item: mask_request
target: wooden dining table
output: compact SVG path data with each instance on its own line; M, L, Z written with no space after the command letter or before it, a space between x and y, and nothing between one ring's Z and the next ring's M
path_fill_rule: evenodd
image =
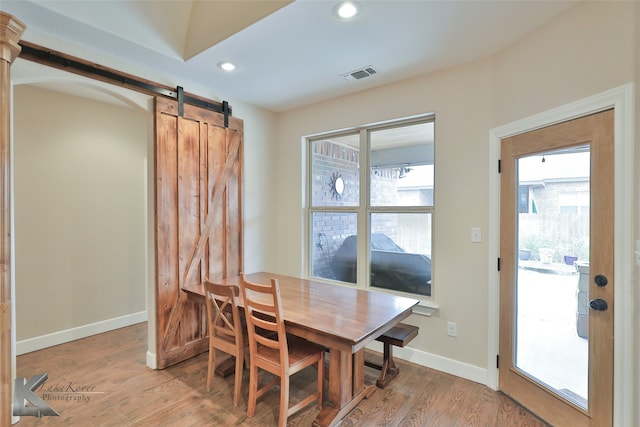
M366 345L410 315L414 306L418 304L419 300L389 294L265 272L246 275L248 281L267 284L272 277L279 281L285 325L287 332L324 346L329 349L329 369L327 402L314 421L314 426L335 426L363 399L369 396L376 389L375 384L365 384L364 373L364 349ZM195 301L204 302L205 289L201 283L181 288L187 293L188 298ZM239 275L213 281L217 283L239 285ZM241 297L237 303L243 308L243 302Z

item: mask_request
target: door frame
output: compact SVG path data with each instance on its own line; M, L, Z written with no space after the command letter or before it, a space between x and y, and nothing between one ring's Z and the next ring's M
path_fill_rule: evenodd
M496 362L499 351L499 273L496 268L500 245L500 178L498 172L501 139L602 111L614 107L614 151L615 173L614 240L614 274L616 281L614 324L614 379L614 398L613 407L614 425L632 425L634 418L634 382L637 377L633 361L636 340L633 332L634 326L633 288L632 275L634 265L632 260L633 248L633 234L628 232L633 229L633 185L635 174L634 167L633 110L633 84L628 84L496 128L490 129L489 170L489 221L488 334L487 373L486 384L493 389L498 390L498 371Z

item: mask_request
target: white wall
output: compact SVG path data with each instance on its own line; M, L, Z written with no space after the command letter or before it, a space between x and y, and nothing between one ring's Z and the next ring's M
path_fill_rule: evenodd
M496 127L633 81L635 76L635 62L638 55L638 40L635 36L637 22L635 12L636 2L590 2L583 2L566 13L495 57L495 68L493 89L494 97L493 107Z
M16 319L18 353L29 351L67 339L83 336L82 327L118 318L132 317L124 323L146 320L145 192L149 113L138 108L126 108L27 85L19 85L14 87L14 176Z
M278 162L274 148L276 137L276 114L271 112L242 103L230 101L233 108L233 115L244 120L244 165L243 210L244 246L243 250L244 262L244 271L248 273L273 270L275 266L275 252L269 249L276 238L274 227L269 225L275 222L278 211L274 201L277 190L273 184Z
M434 219L434 300L441 308L432 318L415 315L409 320L421 327L421 333L412 344L420 362L447 369L479 381L495 360L488 355L488 308L489 268L493 268L486 237L482 244L470 244L470 227L479 227L486 231L489 223L489 161L489 131L493 128L632 82L638 85L638 28L640 22L637 2L583 2L547 25L490 59L317 104L280 114L278 133L278 158L288 166L278 168L278 208L287 214L278 218L277 272L300 275L303 271L304 223L304 154L302 141L305 135L428 112L436 113L436 213ZM458 338L446 337L446 321L458 322ZM633 214L636 224L639 220L639 208ZM623 261L630 264L634 260L628 255Z

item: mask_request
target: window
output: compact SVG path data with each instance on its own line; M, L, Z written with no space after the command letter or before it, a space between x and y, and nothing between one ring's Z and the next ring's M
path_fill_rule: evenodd
M559 193L559 209L560 213L573 214L589 214L590 200L590 193L587 191L568 191ZM588 187L589 183L587 180L583 185Z
M311 276L427 297L431 296L432 225L434 213L434 116L424 116L418 118L370 126L345 132L328 134L308 139L309 167L309 260Z

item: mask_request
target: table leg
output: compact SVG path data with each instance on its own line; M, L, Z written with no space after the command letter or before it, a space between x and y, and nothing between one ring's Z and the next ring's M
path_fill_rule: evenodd
M314 426L334 426L339 424L343 417L356 407L361 400L368 397L375 389L375 384L368 387L364 387L364 350L360 350L355 354L334 349L330 349L329 372L328 402L319 413L313 423Z
M364 366L365 368L364 359L364 349L362 349L353 355L353 394L356 395L364 390L365 387L364 382Z

